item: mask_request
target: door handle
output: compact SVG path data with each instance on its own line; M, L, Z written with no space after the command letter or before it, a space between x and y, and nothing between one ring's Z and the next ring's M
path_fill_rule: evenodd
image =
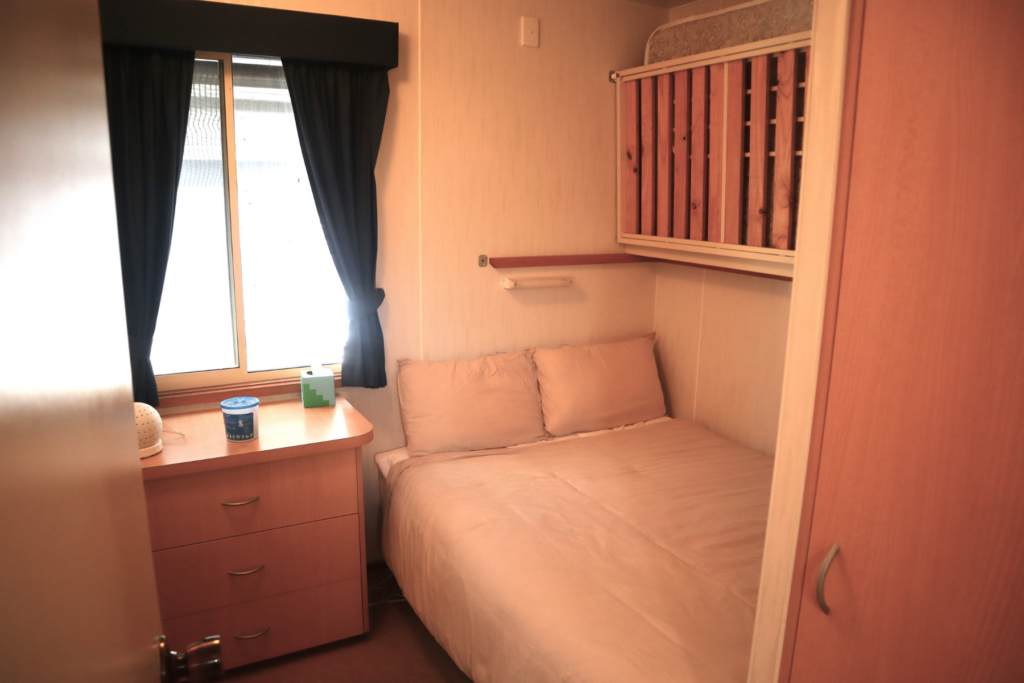
M824 593L825 582L828 572L833 561L840 549L840 545L837 541L831 548L825 558L820 568L817 580L816 589L816 596L818 604L823 613L829 615L830 609L825 600Z
M170 650L164 635L158 637L158 647L160 659L160 683L206 683L219 680L223 677L223 664L221 658L220 636L209 636L188 646L184 652L178 653Z

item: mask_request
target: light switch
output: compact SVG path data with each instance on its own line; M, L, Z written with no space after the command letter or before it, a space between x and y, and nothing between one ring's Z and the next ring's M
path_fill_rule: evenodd
M523 16L521 19L521 30L520 45L524 47L539 47L539 19L530 17Z

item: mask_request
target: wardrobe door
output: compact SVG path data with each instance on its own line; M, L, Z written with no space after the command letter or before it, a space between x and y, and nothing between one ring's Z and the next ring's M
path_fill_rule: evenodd
M863 18L856 110L849 164L849 190L829 378L816 487L790 678L794 683L977 682L1024 682L1024 65L1024 3L992 0L865 0L854 8ZM840 546L825 580L821 604L815 591L823 561L836 542Z

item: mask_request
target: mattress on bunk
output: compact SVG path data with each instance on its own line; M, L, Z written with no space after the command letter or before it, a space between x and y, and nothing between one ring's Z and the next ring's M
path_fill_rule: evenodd
M495 450L416 457L392 463L384 492L384 553L413 609L462 670L477 683L497 681L605 681L738 682L746 679L769 499L773 459L731 442L689 421L669 420L631 430Z

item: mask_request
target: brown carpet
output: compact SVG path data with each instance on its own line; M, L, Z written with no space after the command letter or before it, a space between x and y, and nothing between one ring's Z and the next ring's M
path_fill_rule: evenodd
M237 683L465 683L471 681L458 668L428 631L406 602L389 602L375 603L400 594L400 590L384 564L370 567L368 575L370 589L370 632L364 635L231 670L226 673L225 680Z

